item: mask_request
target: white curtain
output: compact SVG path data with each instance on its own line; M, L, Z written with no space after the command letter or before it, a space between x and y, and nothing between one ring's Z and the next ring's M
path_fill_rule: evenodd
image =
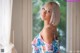
M67 2L67 53L80 53L80 2Z
M0 50L3 49L4 50L4 53L10 53L11 50L10 49L12 47L12 44L10 44L11 16L12 16L12 3L13 3L12 0L0 0ZM0 51L1 52L1 51Z

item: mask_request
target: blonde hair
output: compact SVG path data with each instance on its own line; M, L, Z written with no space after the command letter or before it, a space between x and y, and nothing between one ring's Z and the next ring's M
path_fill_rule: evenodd
M53 10L51 11L53 11L51 16L50 23L51 23L55 26L57 26L59 24L60 20L60 12L59 5L55 2L48 2L44 5L52 5L53 6Z

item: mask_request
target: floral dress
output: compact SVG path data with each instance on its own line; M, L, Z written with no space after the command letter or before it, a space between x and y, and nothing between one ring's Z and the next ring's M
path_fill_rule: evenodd
M43 41L43 39L42 39L40 34L39 34L33 39L32 44L32 53L60 53L59 50L59 45L57 40L55 40L51 43L53 44L48 44Z

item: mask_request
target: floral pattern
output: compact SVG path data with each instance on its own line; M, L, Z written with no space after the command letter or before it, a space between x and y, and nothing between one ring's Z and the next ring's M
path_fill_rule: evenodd
M51 43L53 44L48 44L44 42L39 33L33 40L32 43L32 53L60 53L59 50L59 44L57 40L55 40Z

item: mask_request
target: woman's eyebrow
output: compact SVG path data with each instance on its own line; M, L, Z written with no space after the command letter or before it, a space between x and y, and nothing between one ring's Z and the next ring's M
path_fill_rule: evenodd
M42 10L44 8L45 10L45 7L42 7Z

